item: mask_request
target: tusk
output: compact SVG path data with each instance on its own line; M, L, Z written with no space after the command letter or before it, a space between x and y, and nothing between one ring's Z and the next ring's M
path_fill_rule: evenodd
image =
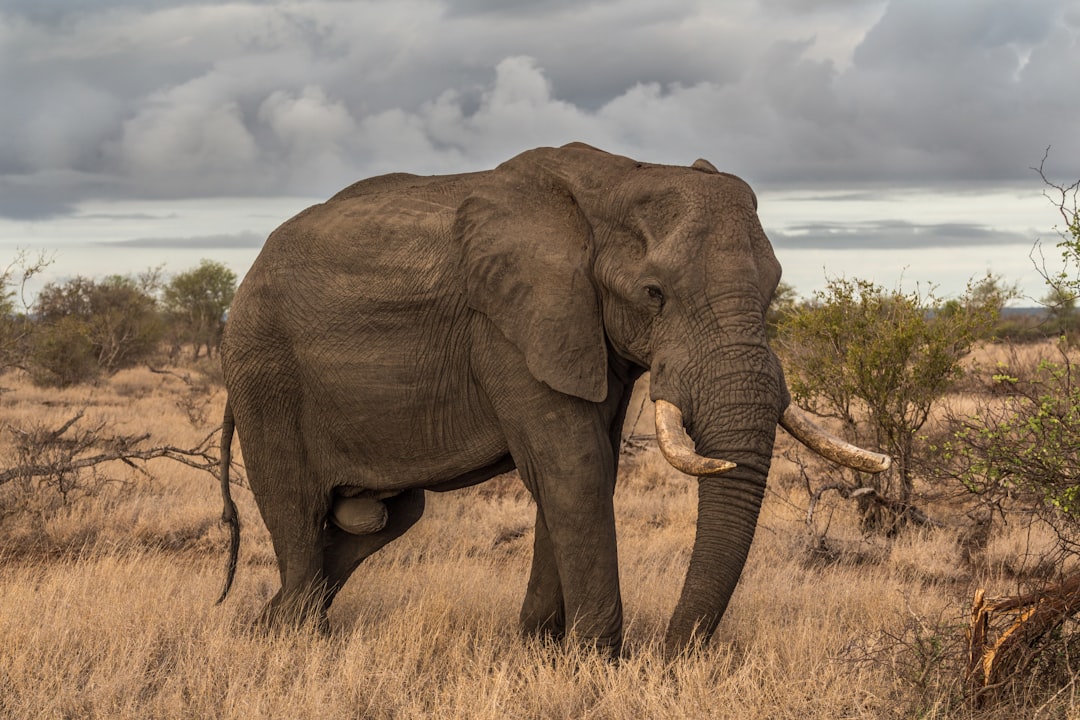
M850 468L870 473L879 473L888 469L892 461L888 455L869 451L851 444L829 433L818 425L804 412L793 405L789 405L780 420L780 425L790 434L809 448L827 459Z
M702 476L714 476L722 474L736 467L735 463L720 459L701 456L696 451L695 445L684 429L681 410L673 404L664 400L656 400L655 405L656 434L659 447L666 460L676 469L689 475Z

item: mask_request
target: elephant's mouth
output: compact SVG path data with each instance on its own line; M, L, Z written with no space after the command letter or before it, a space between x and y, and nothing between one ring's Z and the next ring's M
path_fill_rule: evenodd
M886 455L866 450L851 444L827 432L794 405L789 405L778 422L790 434L810 449L827 459L847 467L865 472L878 473L887 470L891 464L891 458ZM727 460L702 456L697 453L693 442L684 429L682 412L676 405L664 400L656 400L655 413L657 440L662 453L672 466L684 473L701 477L721 475L735 468L736 464Z

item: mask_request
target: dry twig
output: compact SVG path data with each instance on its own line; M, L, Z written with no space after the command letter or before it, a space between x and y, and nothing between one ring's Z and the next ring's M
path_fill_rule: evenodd
M13 427L9 429L16 438L17 459L13 466L0 470L0 486L17 479L25 481L62 477L106 463L118 461L146 473L140 463L157 458L167 458L206 472L217 478L219 458L212 453L220 426L214 429L193 447L183 448L168 444L145 446L150 435L106 435L104 424L68 437L69 432L82 419L85 411L81 410L56 429L38 428L27 430ZM85 454L92 449L98 450L95 454Z

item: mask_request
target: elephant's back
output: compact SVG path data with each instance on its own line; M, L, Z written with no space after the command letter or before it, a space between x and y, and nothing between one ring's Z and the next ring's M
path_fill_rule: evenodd
M423 177L402 173L363 180L287 221L271 234L238 291L237 305L261 306L252 314L276 324L275 334L302 343L347 327L362 327L364 333L410 334L401 325L433 322L432 318L461 311L457 251L450 234L457 209L482 173ZM238 314L248 316L243 306Z
M395 173L362 180L340 191L325 202L308 208L281 225L267 240L262 253L269 263L301 264L307 259L331 258L336 262L343 260L342 255L357 250L364 254L389 252L411 254L431 251L432 242L438 242L448 233L458 208L483 173L437 176L421 176L404 173Z
M351 482L377 482L370 477L407 479L409 469L423 477L444 477L440 465L421 471L415 466L418 447L437 455L437 438L445 439L461 413L474 414L471 403L478 402L467 361L470 312L466 306L451 229L459 203L472 189L467 176L432 178L395 176L362 182L290 220L273 233L237 293L236 314L230 317L230 377L247 373L287 376L293 396L304 399L304 414L322 427L334 429L322 454L344 453L357 470ZM229 393L238 388L238 403L258 404L272 380L262 383L234 380ZM464 439L459 439L468 464L486 463L506 451L489 440L476 454ZM416 419L450 406L454 415L417 424ZM494 438L494 430L477 421L465 425ZM247 353L249 360L234 361Z
M463 175L423 176L410 173L399 172L386 174L360 180L346 187L331 197L327 202L332 203L341 202L357 198L370 197L383 193L406 193L421 189L455 184L463 179L467 179L470 175Z
M422 177L399 174L369 179L350 186L326 202L303 211L273 232L239 288L230 313L231 336L249 338L240 344L286 346L320 353L328 339L350 337L385 356L403 352L405 346L430 341L432 327L461 312L463 303L458 274L457 252L450 233L458 205L471 191L476 175ZM397 338L397 347L382 347L382 337Z

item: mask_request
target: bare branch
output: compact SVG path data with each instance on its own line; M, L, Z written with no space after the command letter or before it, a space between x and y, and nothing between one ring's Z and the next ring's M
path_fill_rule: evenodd
M17 478L47 477L60 473L67 473L113 461L122 461L130 465L133 460L147 460L162 457L167 457L187 465L216 474L217 460L206 453L183 449L172 446L160 446L141 450L125 450L102 453L96 455L56 463L19 465L0 473L0 485ZM203 462L197 464L192 458L201 458Z
M1080 179L1067 186L1058 184L1050 180L1045 171L1045 166L1051 147L1047 146L1039 166L1030 168L1036 172L1045 185L1043 195L1054 204L1068 227L1075 221L1075 213L1078 203L1078 194L1080 194ZM1069 208L1070 196L1072 208Z
M57 439L62 435L84 416L85 408L80 410L77 414L67 421L58 429L50 433L50 437L53 439Z
M841 483L833 483L821 487L811 494L807 510L806 525L812 525L814 511L822 496L829 491L836 491L842 498L854 500L865 498L864 502L871 502L892 514L898 520L913 525L935 527L945 527L945 524L930 517L913 504L892 499L879 493L875 488L867 486L855 487Z
M1050 201L1064 221L1064 227L1054 226L1061 240L1056 246L1062 250L1063 266L1061 270L1052 274L1047 267L1040 240L1036 240L1029 256L1036 270L1052 290L1061 291L1070 291L1074 296L1080 282L1080 258L1077 254L1080 249L1079 223L1080 214L1080 178L1069 185L1059 184L1048 177L1045 167L1051 149L1048 145L1039 166L1029 168L1038 174L1044 185L1043 196ZM1070 279L1068 275L1070 269L1078 274ZM1037 250L1039 259L1037 261L1034 256Z
M149 474L141 464L152 459L166 458L218 477L219 458L211 452L214 440L221 428L216 428L193 447L185 448L169 445L142 446L151 438L149 434L134 436L116 435L103 437L104 423L72 437L64 437L83 417L85 410L81 410L56 429L37 428L30 430L10 428L17 440L19 460L11 467L0 471L0 485L19 479L26 480L63 477L106 463L120 461L145 475ZM91 455L82 454L96 446L100 451Z
M845 498L849 498L854 489L847 485L838 483L833 483L822 487L811 493L806 514L806 525L812 526L814 512L818 503L823 495L829 491L835 491ZM861 488L865 490L870 488Z

